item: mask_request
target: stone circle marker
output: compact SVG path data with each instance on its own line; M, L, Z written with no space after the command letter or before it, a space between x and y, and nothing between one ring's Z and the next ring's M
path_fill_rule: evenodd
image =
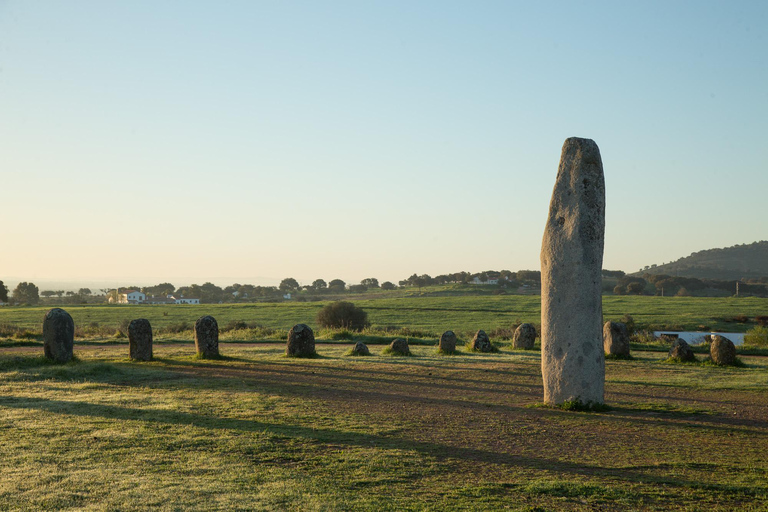
M286 349L286 355L294 357L309 357L315 355L315 340L313 332L311 328L305 324L297 324L289 331Z
M605 221L605 189L602 162L598 145L590 139L568 138L564 143L542 243L541 255L542 305L541 321L542 371L544 390L544 402L548 404L561 404L567 401L579 401L584 404L602 404L604 399L605 361L602 346L602 268Z
M449 330L444 332L439 339L438 348L441 352L449 354L455 352L456 348L457 338L454 332Z
M153 357L153 336L150 322L146 319L133 319L128 326L129 350L130 358L139 361L150 361Z
M219 337L219 331L217 322L214 317L207 315L198 319L195 323L195 343L197 354L203 358L215 358L219 357L219 349L218 345Z
M630 356L630 339L626 324L619 322L609 322L604 323L603 332L603 345L605 354L622 357L626 357Z
M357 341L355 345L352 350L353 355L365 356L369 356L370 352L366 344L361 341Z
M517 327L513 335L513 342L512 344L513 348L529 350L534 348L536 333L536 329L534 325L529 323L523 323Z
M72 317L64 310L60 308L53 308L47 312L44 318L43 323L44 351L45 357L59 363L65 363L71 360L73 356L74 334L74 323Z
M391 342L389 347L392 352L396 354L405 355L409 355L411 354L407 340L401 338L397 338Z
M470 344L471 349L475 351L486 352L493 352L493 347L487 334L482 330L478 330L471 341Z
M696 361L695 355L686 341L682 339L678 338L673 341L671 348L668 355L669 359L674 359L685 362L691 362Z
M736 348L732 341L722 336L714 335L710 345L710 356L713 363L720 365L734 365L736 361Z

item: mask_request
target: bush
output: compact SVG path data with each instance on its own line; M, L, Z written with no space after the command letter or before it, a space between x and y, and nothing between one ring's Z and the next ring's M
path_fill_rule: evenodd
M762 326L757 326L747 331L744 337L744 344L748 346L759 347L768 347L768 327Z
M363 310L352 303L344 301L338 301L327 305L318 312L317 318L317 322L321 327L332 328L339 328L359 331L369 326L370 324L367 319L367 313Z

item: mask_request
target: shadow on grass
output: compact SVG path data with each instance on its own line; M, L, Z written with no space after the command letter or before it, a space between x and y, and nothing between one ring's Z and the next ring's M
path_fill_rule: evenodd
M567 462L559 458L524 456L483 449L454 446L433 442L317 427L213 416L165 409L143 409L76 401L54 400L42 398L3 396L0 400L0 407L33 410L91 418L128 421L140 421L148 423L256 433L267 433L291 439L303 439L315 443L344 445L369 449L373 445L386 450L410 450L430 456L447 463L462 461L485 462L544 471L557 471L582 476L599 476L621 481L638 482L652 485L663 484L668 486L693 489L700 488L745 496L755 495L757 491L751 487L727 484L706 484L681 477L657 476L642 472L648 466L632 466L619 468L586 463ZM562 493L554 489L543 489L542 492Z

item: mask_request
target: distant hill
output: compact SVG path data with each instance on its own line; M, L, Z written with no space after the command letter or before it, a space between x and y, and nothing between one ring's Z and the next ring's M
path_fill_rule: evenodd
M676 261L661 265L653 265L633 275L652 274L664 274L672 276L691 277L702 279L728 280L753 279L768 276L768 241L760 241L749 244L736 245L731 247L705 250L693 253Z

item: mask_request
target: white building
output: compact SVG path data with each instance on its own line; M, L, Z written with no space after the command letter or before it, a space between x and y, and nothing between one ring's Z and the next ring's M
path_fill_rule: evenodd
M200 299L198 298L187 298L182 297L178 298L175 298L175 303L178 304L200 304Z
M131 290L124 293L118 294L118 303L125 304L136 304L143 303L146 299L146 295L139 291Z
M489 279L486 281L482 281L479 277L475 277L471 283L471 284L478 285L497 285L498 283L498 279Z

